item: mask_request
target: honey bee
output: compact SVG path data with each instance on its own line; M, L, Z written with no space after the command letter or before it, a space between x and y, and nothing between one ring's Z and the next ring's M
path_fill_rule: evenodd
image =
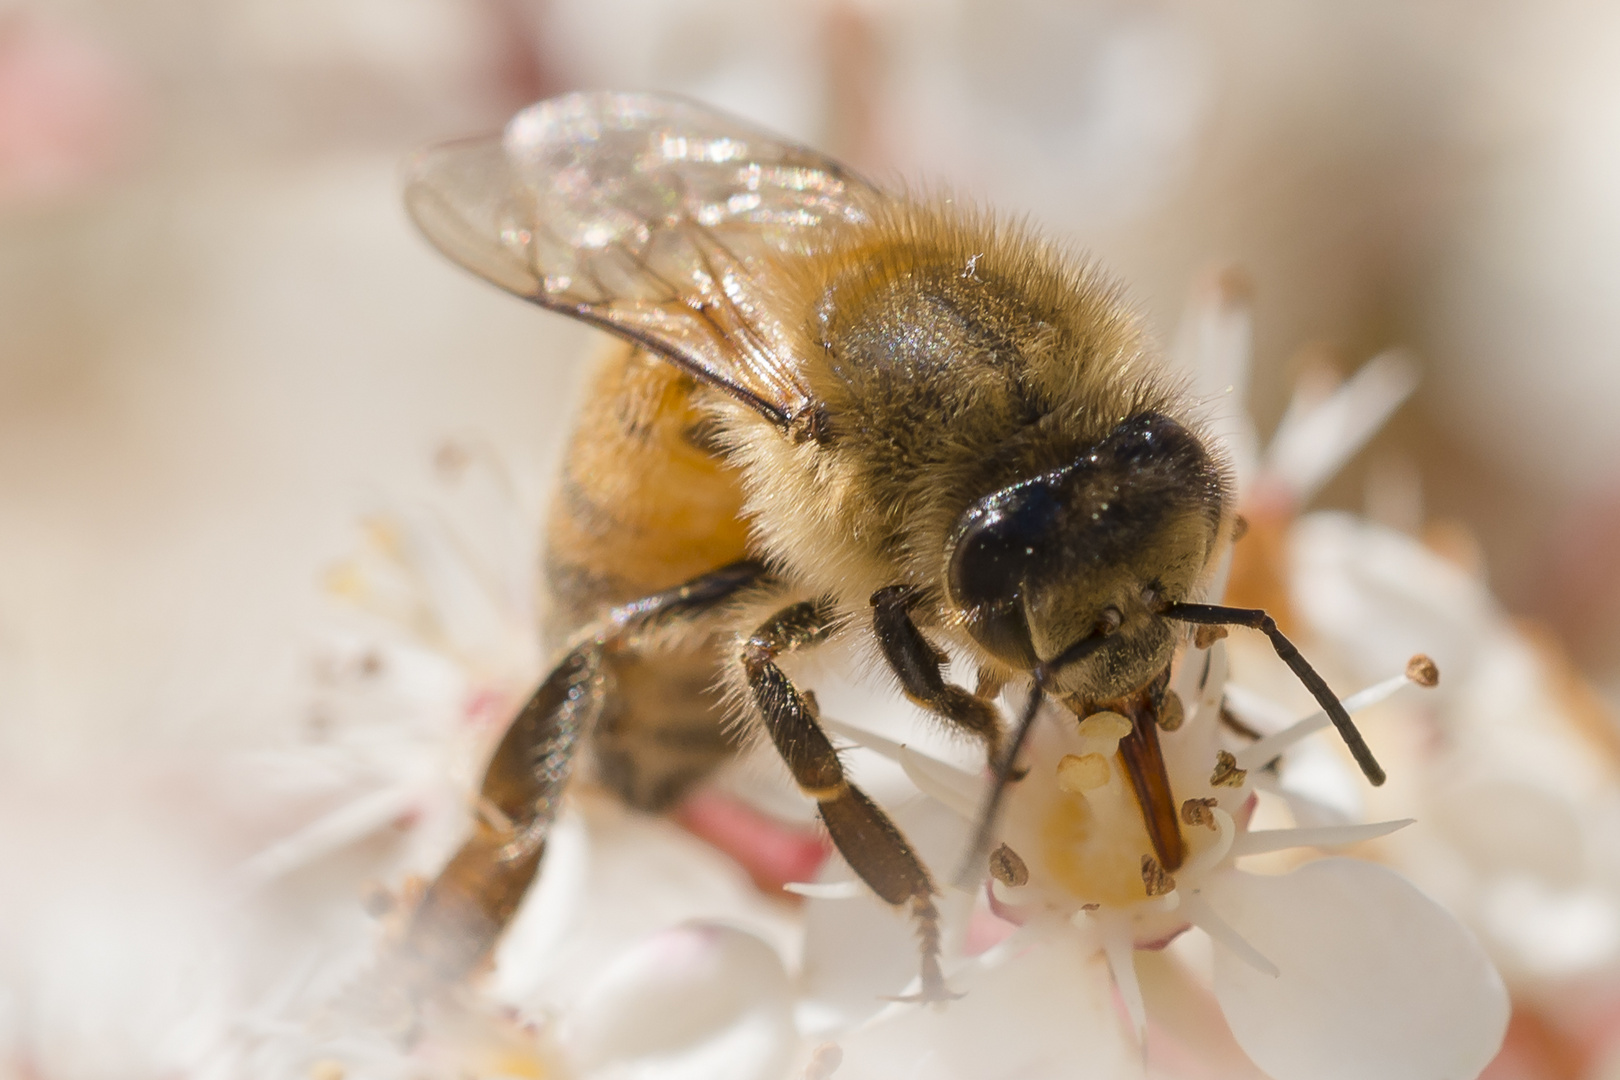
M1081 717L1107 707L1134 721L1119 749L1161 867L1179 868L1185 848L1158 738L1172 658L1190 623L1259 628L1329 713L1372 783L1383 775L1337 698L1264 613L1198 602L1237 521L1228 469L1111 282L1025 229L945 198L886 193L820 154L684 99L591 91L546 100L516 115L502 136L431 148L410 165L406 199L415 223L444 254L512 294L616 334L625 343L603 363L573 438L549 527L546 575L558 663L498 743L484 778L474 832L423 895L400 949L412 976L454 982L484 962L533 877L575 760L589 744L599 780L639 808L667 808L732 752L727 719L764 732L854 871L884 902L909 909L919 931L922 999L949 997L940 965L936 880L888 816L848 778L811 694L791 682L780 661L840 634L869 634L906 698L983 745L995 783L964 878L982 874L994 811L1040 703L1049 698ZM1003 687L1029 689L1017 716L1004 718L996 702ZM952 656L978 671L973 690L947 680Z

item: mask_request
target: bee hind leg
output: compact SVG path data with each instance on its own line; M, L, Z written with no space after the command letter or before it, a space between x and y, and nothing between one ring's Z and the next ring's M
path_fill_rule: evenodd
M593 725L607 693L602 671L603 647L591 640L568 653L515 718L492 756L481 787L473 833L434 879L410 918L393 958L397 973L416 995L454 984L476 971L486 960L538 871L548 829L555 818L581 739Z
M775 663L777 656L824 641L834 625L830 605L805 601L782 609L760 626L745 643L741 658L750 691L767 731L801 789L817 801L819 813L836 848L863 881L889 905L908 906L917 925L921 954L921 992L911 1000L942 1001L957 997L948 990L940 965L940 917L933 900L937 890L919 857L887 815L845 777L837 752L820 725L813 699L798 690Z
M473 833L431 883L408 922L398 945L384 965L384 973L418 997L467 979L486 962L537 873L548 832L558 812L580 748L615 695L612 655L645 633L697 619L767 576L762 564L747 559L718 568L678 586L613 609L567 653L511 723L489 761L480 790Z

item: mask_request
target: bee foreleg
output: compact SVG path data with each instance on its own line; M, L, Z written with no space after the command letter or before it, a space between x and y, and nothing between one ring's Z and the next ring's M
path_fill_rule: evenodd
M943 670L948 658L923 636L910 614L916 592L909 586L897 585L878 590L871 597L875 634L886 661L899 680L907 698L985 741L988 761L993 765L1000 760L1002 733L999 714L992 702L944 679Z
M795 687L775 662L779 655L823 641L833 628L833 613L828 605L805 601L783 609L758 628L743 646L742 661L750 690L768 734L802 790L817 801L819 812L836 848L860 878L887 903L897 906L908 904L917 923L922 955L921 1000L939 1001L951 998L939 964L940 942L939 917L932 899L936 889L922 861L887 815L846 778L837 753L819 723L813 700Z

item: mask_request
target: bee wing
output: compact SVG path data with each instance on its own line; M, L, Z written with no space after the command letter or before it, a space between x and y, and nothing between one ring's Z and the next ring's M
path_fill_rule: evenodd
M882 196L828 158L683 99L649 94L582 92L543 101L517 114L499 137L453 143L424 151L408 167L406 199L411 216L432 242L455 261L518 296L618 333L733 394L779 424L791 422L810 402L785 327L772 308L764 279L772 262L821 250L839 228L864 222Z

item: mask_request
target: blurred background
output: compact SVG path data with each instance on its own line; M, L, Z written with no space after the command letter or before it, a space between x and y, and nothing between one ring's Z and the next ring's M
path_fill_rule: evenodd
M1033 221L1112 268L1167 345L1198 282L1236 266L1254 297L1254 373L1248 399L1262 435L1278 422L1302 373L1348 372L1388 347L1409 349L1423 380L1411 402L1311 505L1352 509L1414 536L1486 580L1507 611L1558 643L1612 708L1620 694L1620 376L1620 8L1587 0L1538 3L1089 0L0 0L0 753L13 766L69 769L88 757L220 744L302 722L311 630L328 606L321 575L353 542L358 517L431 484L433 450L449 437L485 444L509 467L522 506L542 507L590 335L528 308L452 267L414 234L399 205L399 162L425 142L497 127L521 105L577 87L658 88L688 93L827 149L883 181L942 184Z

